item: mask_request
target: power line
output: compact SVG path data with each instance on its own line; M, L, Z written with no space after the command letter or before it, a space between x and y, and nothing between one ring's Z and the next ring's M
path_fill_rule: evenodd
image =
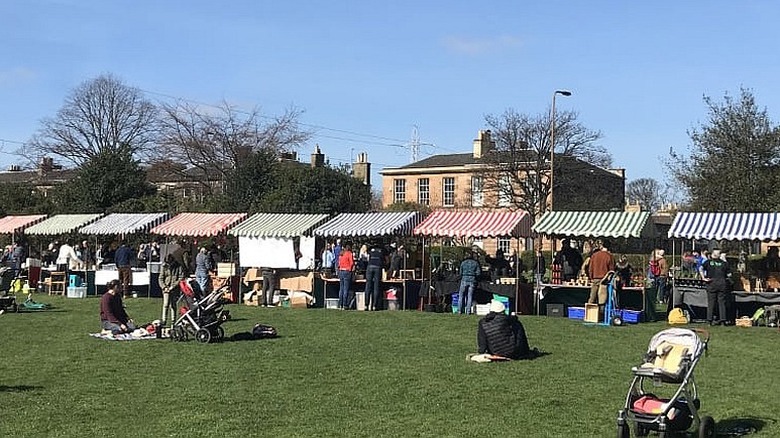
M390 146L401 146L405 141L399 139L371 134L360 133L353 131L335 128L332 128L321 125L299 122L298 124L302 126L357 136L394 142L397 143ZM161 96L167 98L192 103L199 105L222 109L222 107L218 105L203 102L192 99L179 97L163 93L137 88L136 89L144 93L154 95ZM252 115L252 113L248 111L239 109L235 109L235 111L243 114ZM259 117L266 119L274 120L274 117L258 114Z

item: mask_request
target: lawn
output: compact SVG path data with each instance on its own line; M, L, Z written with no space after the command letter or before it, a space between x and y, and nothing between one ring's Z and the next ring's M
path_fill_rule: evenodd
M411 312L354 312L229 306L234 318L223 326L228 334L250 330L256 321L272 324L282 336L275 340L226 342L220 344L176 343L166 340L115 342L91 338L86 333L98 330L98 299L78 300L44 296L36 299L54 304L54 310L1 315L0 436L133 436L144 437L239 436L403 436L426 437L455 436L603 437L615 436L615 419L631 379L630 368L640 360L652 335L667 326L662 322L623 327L596 327L561 318L522 317L532 344L551 354L534 360L480 365L464 360L474 350L477 317ZM726 425L751 418L761 431L751 436L780 437L778 419L778 330L763 328L714 327L709 353L695 370L704 412ZM159 318L159 299L128 299L128 311L137 321Z

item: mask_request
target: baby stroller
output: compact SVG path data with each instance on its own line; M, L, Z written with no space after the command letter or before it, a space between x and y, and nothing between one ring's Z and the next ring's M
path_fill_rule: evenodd
M699 417L700 401L694 378L695 367L707 349L710 334L703 330L692 330L680 328L670 328L657 333L651 340L642 365L632 368L634 378L630 386L623 409L619 411L617 421L617 438L630 437L630 426L633 422L635 436L646 436L652 431L658 431L660 437L666 437L671 434L692 431L700 437L715 437L715 422L711 416ZM649 379L656 387L665 384L674 384L678 387L670 398L660 398L646 391L645 384Z
M229 311L222 309L225 302L222 297L228 286L222 287L203 297L197 282L184 280L178 284L182 293L177 304L181 311L180 317L175 320L171 328L170 338L175 341L186 341L189 336L194 336L196 340L202 343L207 343L224 339L224 329L220 326L229 319Z
M13 282L15 278L15 272L9 267L2 267L0 270L0 313L3 313L7 311L16 312L18 311L18 307L15 295L9 293Z

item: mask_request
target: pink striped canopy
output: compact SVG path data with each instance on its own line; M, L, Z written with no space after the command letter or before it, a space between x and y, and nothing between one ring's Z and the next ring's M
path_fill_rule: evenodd
M21 215L17 216L7 216L0 219L0 234L12 234L19 230L21 230L40 221L46 217L46 215Z
M527 212L519 211L456 210L436 210L414 229L414 234L435 237L472 237L476 238L491 237L529 237L531 233L531 217Z
M214 236L224 232L233 225L243 220L248 215L245 213L228 213L224 214L212 213L180 213L174 217L151 229L149 233L153 234L173 236L181 236L204 237Z

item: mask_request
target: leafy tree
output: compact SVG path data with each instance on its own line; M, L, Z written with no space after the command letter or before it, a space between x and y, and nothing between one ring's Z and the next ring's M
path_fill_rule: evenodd
M549 112L537 115L521 114L510 108L500 115L486 115L485 120L491 132L491 137L495 142L492 152L485 154L482 160L483 166L482 178L483 190L487 192L498 193L498 198L506 200L510 206L539 215L547 210L547 200L551 190L549 177L551 140L550 135L551 120ZM574 157L601 167L609 167L611 163L611 156L605 148L597 143L602 136L601 132L590 130L578 121L578 113L570 111L561 111L556 113L555 124L555 156Z
M665 198L664 190L658 182L658 181L652 178L641 178L629 182L626 187L626 197L629 203L638 203L641 207L643 211L656 212L661 206Z
M42 214L50 212L51 206L47 198L37 191L33 184L25 182L4 183L0 184L0 216L26 214Z
M261 199L258 204L259 210L270 212L319 213L365 212L369 209L371 198L370 188L348 174L329 167L320 167L314 168L294 162L283 162L277 166L274 177L273 190Z
M226 172L224 190L222 194L212 198L211 205L211 210L215 211L236 212L259 212L262 200L274 190L277 173L277 168L280 164L274 152L269 149L262 149L250 154Z
M765 108L759 108L752 92L742 87L738 96L725 95L721 103L707 96L702 98L708 110L708 121L689 131L691 142L688 154L679 154L672 150L668 164L675 179L689 195L691 209L737 212L773 211L780 207L780 188L777 169L780 162L780 129L772 123Z
M113 75L107 74L85 82L73 90L65 100L64 104L55 117L43 119L41 128L21 153L36 163L41 157L55 155L78 166L103 153L108 153L128 148L130 153L135 156L143 156L154 143L157 112L156 106L145 99L140 91L126 85Z
M140 199L154 194L156 189L147 181L145 172L131 154L131 148L125 147L117 150L111 150L105 151L93 157L78 169L74 177L61 186L56 188L53 195L57 211L62 212L84 213L91 212L105 212L113 206L134 199Z

